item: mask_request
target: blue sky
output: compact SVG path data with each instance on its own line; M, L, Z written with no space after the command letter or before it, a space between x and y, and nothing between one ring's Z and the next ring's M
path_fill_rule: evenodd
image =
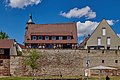
M120 35L120 10L119 6L120 0L80 0L0 0L0 29L8 34L10 38L15 39L20 43L23 43L24 39L24 38L26 23L29 19L29 14L32 13L33 17L33 21L37 24L57 23L72 22L77 22L78 34L80 43L84 35L86 36L87 34L92 33L92 32L103 18L105 18L112 27L115 32L119 35Z

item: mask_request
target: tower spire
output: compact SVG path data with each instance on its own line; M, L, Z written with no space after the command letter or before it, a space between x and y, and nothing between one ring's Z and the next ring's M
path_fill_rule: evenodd
M32 19L32 14L29 14L29 22L28 20L27 24L35 24Z

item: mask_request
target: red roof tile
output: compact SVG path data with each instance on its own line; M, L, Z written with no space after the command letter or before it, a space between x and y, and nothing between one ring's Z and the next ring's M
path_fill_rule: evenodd
M26 47L24 45L17 43L22 49L26 49Z
M14 43L14 39L1 39L0 42L0 48L11 48L11 47Z
M41 41L32 41L31 39L31 35L49 35L53 36L51 35L62 36L66 36L64 35L69 36L69 35L74 37L73 38L70 42L68 41L70 40L63 41L65 40L60 41L62 40L57 40L51 41L54 43L63 43L61 42L65 43L76 43L77 44L78 43L77 36L77 30L76 23L60 23L56 24L28 24L26 29L28 29L26 31L24 43L30 43L28 42L33 43L35 42L36 44L36 42L41 43L45 43L43 42L47 43L51 43L52 42L48 40L49 41L44 41L46 40L39 42Z
M80 43L80 45L81 47L86 45L87 40L88 42L89 37L85 38L83 42Z

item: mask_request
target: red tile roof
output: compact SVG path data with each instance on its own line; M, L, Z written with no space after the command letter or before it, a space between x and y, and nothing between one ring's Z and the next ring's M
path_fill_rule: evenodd
M87 41L88 41L89 37L85 38L83 42L80 43L80 47L81 47L85 46Z
M69 31L70 32L66 31L67 32L63 31L58 31L60 32L56 31L58 32L55 31L53 32L32 32L31 35L46 35L50 36L48 35L60 36L60 35L63 36L72 36L73 34L71 30L71 32Z
M52 42L56 43L60 43L64 42L62 43L76 43L77 44L78 43L77 36L77 30L76 23L59 23L55 24L28 24L26 29L28 29L26 31L24 43L30 43L28 42L33 43L35 42L36 44L37 42L40 43L51 43ZM63 41L61 42L61 40L57 40L51 41L53 40L49 41L51 40L48 40L44 41L46 40L42 41L35 41L31 40L31 35L49 35L53 36L51 35L62 36L70 36L68 35L73 36L73 39L71 40L65 40L67 41L62 40Z
M24 45L17 43L22 49L26 49L26 47Z
M0 42L0 48L4 48L2 49L7 48L11 48L11 47L14 43L14 39L1 39Z

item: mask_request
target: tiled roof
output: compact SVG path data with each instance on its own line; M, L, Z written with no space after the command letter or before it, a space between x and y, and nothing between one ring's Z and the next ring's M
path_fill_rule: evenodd
M55 35L55 36L59 35L60 37L60 35L65 36L69 36L73 35L72 31L70 31L72 32L68 31L64 32L66 31L61 31L57 32L53 31L55 32L32 32L31 35L49 35L47 36L51 35Z
M14 39L1 39L0 42L0 48L10 48L14 43Z
M76 23L72 22L74 23L63 23L49 24L28 24L26 30L27 28L25 36L25 40L24 43L28 43L28 39L30 42L31 38L31 35L49 35L53 36L51 35L62 36L73 36L73 38L70 42L71 43L78 43L77 38L77 30ZM58 40L59 41L55 40L52 42L57 43L62 43L62 42ZM48 43L51 41L48 41L50 40L46 41ZM37 41L40 43L43 43L39 41ZM68 41L64 42L67 43L68 42L69 43ZM32 41L33 43L36 41Z
M22 49L26 49L26 47L24 45L17 43Z
M81 47L85 46L87 41L88 41L89 37L85 38L83 42L80 43L80 47Z

